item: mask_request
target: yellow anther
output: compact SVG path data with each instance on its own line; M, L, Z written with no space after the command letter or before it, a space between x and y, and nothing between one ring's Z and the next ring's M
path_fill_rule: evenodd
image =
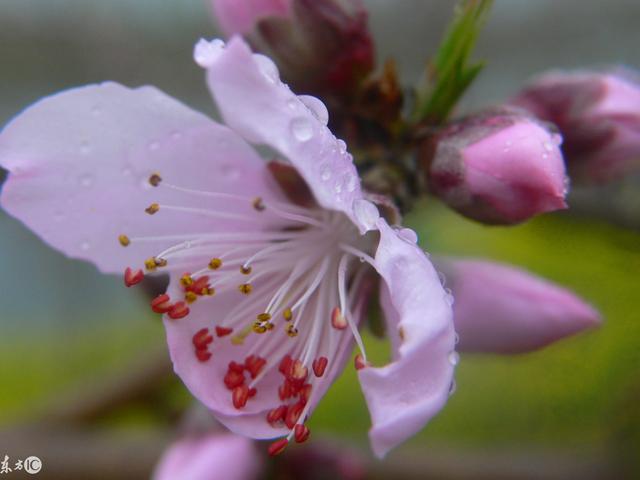
M285 320L286 321L291 321L293 316L291 308L286 308L283 312L283 317Z
M266 207L261 197L257 197L252 201L252 205L255 210L259 211L263 211L267 208Z
M209 269L214 270L215 270L219 269L222 265L222 260L219 258L212 258L209 263L208 265Z
M261 322L255 322L252 328L253 332L260 334L262 334L266 332L267 331L267 327Z
M145 212L150 215L152 215L158 212L160 208L159 204L157 203L152 203L150 206L145 209Z
M201 295L212 296L215 294L215 289L212 287L205 287L200 291Z
M252 271L252 267L250 266L241 265L240 270L241 273L245 275L249 275Z
M272 318L271 315L271 314L265 312L257 315L257 320L261 321L262 322L268 321Z
M191 291L189 291L185 293L184 297L186 302L190 304L196 301L198 297L197 294Z
M246 283L238 286L239 291L244 294L247 295L251 293L253 288L251 284L247 283Z
M245 336L237 335L238 336L233 336L231 339L231 343L234 345L242 345L244 342Z
M121 246L126 247L130 244L130 240L128 236L123 234L122 234L118 236L119 244L120 242Z
M157 173L153 173L149 178L149 182L153 187L157 187L162 181L162 177Z
M288 324L286 327L286 332L288 336L293 337L297 336L298 335L298 331L297 328L295 328L293 324Z
M273 330L274 326L275 325L271 322L267 322L265 325L268 331Z
M149 271L152 271L156 269L157 267L156 258L154 257L150 257L144 261L145 268Z
M189 274L185 274L181 277L180 281L181 285L186 288L186 287L190 287L194 282L192 278Z
M157 267L165 267L168 263L167 259L155 257L155 263Z

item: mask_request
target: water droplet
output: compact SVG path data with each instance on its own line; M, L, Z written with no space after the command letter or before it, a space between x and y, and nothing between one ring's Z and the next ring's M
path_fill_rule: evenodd
M80 176L78 180L80 185L86 188L91 187L93 184L93 177L89 174L85 174L81 176Z
M398 231L398 233L399 237L411 244L416 244L418 240L418 236L416 232L413 230L409 228L403 228Z
M449 389L449 393L448 391L449 396L453 395L456 391L457 389L457 385L455 380L454 378L451 382Z
M85 240L80 243L80 249L83 251L88 251L91 247L91 245L89 241L87 240Z
M86 155L90 153L91 149L90 143L86 141L82 141L80 144L80 153L84 155Z
M298 105L298 101L295 99L290 99L287 101L287 105L289 109L294 110L296 109Z
M354 175L350 175L347 181L347 191L351 193L355 191L355 190L358 185L359 179Z
M307 118L301 117L297 117L292 120L290 124L290 128L291 132L296 139L301 142L305 142L309 140L313 137L313 127L311 123Z
M443 272L438 271L438 276L440 280L441 285L444 286L446 283L446 278Z
M565 175L565 176L563 180L563 196L567 196L571 188L571 181L570 177Z
M445 301L450 307L453 306L454 302L454 297L452 293L451 289L447 288L446 290L445 288L445 298L444 296Z
M341 139L338 139L337 142L338 147L340 154L345 154L347 150L347 146L345 142Z
M331 177L331 168L327 165L326 165L322 167L321 172L321 179L324 181L328 181Z
M454 339L455 345L457 345L459 343L460 339L459 335L456 331Z
M208 41L204 39L200 39L197 43L194 49L194 59L198 65L204 68L212 66L213 64L223 51L224 47L224 42L218 38L211 41Z
M543 144L544 149L548 152L551 152L553 149L553 145L551 142L547 141L543 142Z
M328 123L329 117L329 113L324 103L319 99L313 96L305 95L300 95L298 98L311 112L315 117L316 119L326 126Z
M340 194L342 191L343 188L342 181L338 179L334 185L334 190L336 194Z
M362 199L358 199L354 201L353 206L354 215L357 221L368 230L374 229L377 221L380 217L378 209L372 202Z
M254 54L253 57L260 71L267 80L270 83L274 84L279 81L279 72L277 67L273 61L269 58L264 55L260 54Z
M452 366L456 366L459 362L460 358L458 352L454 351L450 352L448 356L448 360L449 362Z

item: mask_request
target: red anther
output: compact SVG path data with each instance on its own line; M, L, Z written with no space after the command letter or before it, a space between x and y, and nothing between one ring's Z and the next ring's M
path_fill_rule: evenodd
M357 354L354 359L354 363L356 370L360 370L368 366L368 365L367 361L366 363L362 354Z
M126 287L130 287L139 283L143 280L144 276L143 270L139 269L133 271L130 267L126 267L124 274L124 282Z
M347 321L345 317L342 313L340 307L336 307L332 310L331 319L331 323L334 328L341 330L346 329L348 325Z
M211 358L212 354L208 351L204 349L198 349L194 351L197 358L200 362L205 362Z
M299 402L289 407L285 419L285 424L289 429L293 429L296 423L297 423L304 408L304 404Z
M291 381L296 382L302 382L307 379L308 373L308 368L299 360L295 360L292 364L290 368L288 373L288 377Z
M271 456L275 456L281 453L287 446L289 442L286 437L275 441L268 446L268 454Z
M292 392L291 383L287 380L285 380L278 390L279 397L283 402L292 396Z
M245 406L249 397L249 388L245 385L241 385L234 388L232 392L232 398L233 404L236 409L240 409Z
M193 335L192 341L194 346L199 350L206 350L208 345L213 342L213 336L209 334L209 328L203 328Z
M189 286L184 289L190 291L198 295L202 295L202 291L209 288L209 276L202 276L197 279Z
M231 361L228 365L228 371L231 371L242 374L244 370L244 365L238 363L234 361Z
M172 306L169 295L165 294L161 294L156 297L150 302L151 308L155 313L165 314L171 310Z
M243 373L239 373L233 370L229 370L224 378L224 382L228 389L232 390L244 384L245 380Z
M287 412L287 405L280 405L280 406L270 411L267 415L267 422L273 426L277 426L275 424L285 420Z
M252 379L256 378L266 364L266 360L258 356L250 355L252 356L247 357L245 361L245 367L250 374Z
M176 303L172 306L168 312L168 315L170 318L175 320L180 319L188 315L190 311L184 302L181 301Z
M290 355L286 355L282 360L279 367L279 371L286 377L289 373L293 361Z
M316 377L322 377L328 364L328 360L327 358L323 356L318 358L313 361L312 366L313 371Z
M248 396L249 398L253 398L257 393L257 389L255 388L250 388L248 392Z
M294 432L294 436L297 443L302 443L308 439L310 434L310 430L309 429L306 425L302 424L296 424L295 427Z
M223 337L228 335L232 333L233 329L224 327L217 326L215 327L216 335L219 337Z
M300 388L299 393L299 401L302 403L306 405L311 395L312 389L312 385L310 384L305 384Z

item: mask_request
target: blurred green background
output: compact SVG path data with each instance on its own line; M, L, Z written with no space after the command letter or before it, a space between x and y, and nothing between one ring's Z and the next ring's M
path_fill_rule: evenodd
M525 453L530 463L503 478L560 478L525 452L550 452L552 459L573 459L625 478L640 455L640 311L635 304L640 295L640 197L637 177L605 189L576 192L572 201L578 214L551 214L515 228L487 228L460 218L434 201L423 201L406 222L418 231L424 248L431 252L486 257L515 263L573 289L603 312L603 327L533 354L505 357L463 355L457 374L457 390L444 411L422 433L390 456L390 462L408 455L445 451L460 452L459 460L469 452ZM16 221L0 213L0 431L33 421L72 392L134 367L147 352L160 349L165 339L160 321L148 314L142 298L135 297L120 286L120 279L102 277L91 266L66 259L46 247ZM123 0L107 2L71 0L39 1L0 1L0 125L37 98L71 86L109 79L131 85L154 84L198 109L213 112L199 71L190 61L193 40L217 35L203 1L164 2ZM639 4L633 1L612 1L603 12L601 1L534 2L498 0L480 43L478 56L486 58L489 65L462 105L467 110L508 98L529 75L549 67L618 64L640 65ZM394 1L392 16L387 1L369 1L380 57L396 56L407 83L416 79L422 62L434 49L450 14L452 1ZM348 369L311 419L314 434L340 435L365 447L369 418L352 369ZM153 412L136 403L101 423L104 429L148 435L161 446L167 436L176 411L190 399L176 380L162 387L164 403ZM368 337L369 350L378 358L386 356L385 344ZM0 436L0 455L10 450L9 435Z

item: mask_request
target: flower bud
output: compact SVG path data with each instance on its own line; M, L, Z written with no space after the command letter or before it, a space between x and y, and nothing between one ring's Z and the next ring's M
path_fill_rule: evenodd
M588 72L551 72L538 77L512 100L513 104L526 108L541 119L556 123L564 139L562 148L573 180L589 183L603 183L619 178L640 167L640 84L619 74Z
M295 91L319 95L330 94L342 96L350 94L374 68L374 46L368 27L368 16L361 0L213 0L213 7L223 31L228 35L239 33L246 37L254 49L272 58L278 66L283 78Z
M428 179L431 189L452 208L469 218L488 224L516 224L540 213L566 208L564 200L566 192L565 168L560 150L561 137L544 124L516 109L501 108L469 117L448 126L431 140L429 158L423 159L431 162L428 168Z
M548 281L519 269L501 264L479 260L439 259L436 264L444 273L453 292L454 300L454 324L460 339L458 347L461 351L491 353L522 353L538 349L565 337L596 326L600 323L600 317L596 311L571 292Z

